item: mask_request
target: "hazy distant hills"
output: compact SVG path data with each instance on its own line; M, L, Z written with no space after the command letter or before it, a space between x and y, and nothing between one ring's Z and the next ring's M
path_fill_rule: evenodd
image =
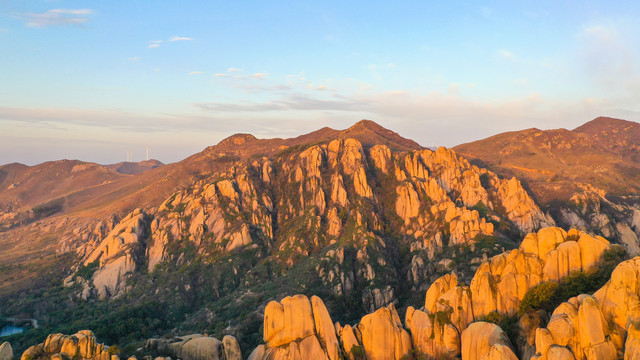
M550 130L529 129L520 131L502 133L482 140L456 146L454 149L465 156L505 176L515 176L526 181L539 200L546 201L557 199L567 199L581 189L580 184L590 184L616 195L637 194L640 190L640 124L623 120L604 117L599 117L573 130L560 129Z

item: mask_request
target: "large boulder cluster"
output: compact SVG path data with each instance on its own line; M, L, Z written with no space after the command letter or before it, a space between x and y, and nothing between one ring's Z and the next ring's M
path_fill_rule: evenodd
M250 360L271 359L337 359L341 356L348 359L383 359L396 360L418 355L430 358L451 358L460 357L464 360L517 359L517 353L523 358L552 359L612 359L621 354L626 342L628 357L640 355L640 330L635 319L640 320L640 258L621 263L615 271L610 282L593 295L583 295L570 299L555 310L546 328L544 317L520 318L519 325L527 330L524 336L529 348L525 351L512 344L505 331L495 324L483 321L489 314L496 313L508 316L516 316L520 303L528 291L542 282L557 282L576 271L591 271L597 267L604 252L612 246L605 239L575 230L567 232L559 228L546 228L526 236L519 248L494 257L480 265L470 285L459 284L456 274L448 274L435 281L426 293L425 305L422 309L407 308L404 326L392 304L363 317L356 325L335 325L330 327L331 320L321 300L300 295L269 303L265 311L264 338L266 344L258 347L250 356Z

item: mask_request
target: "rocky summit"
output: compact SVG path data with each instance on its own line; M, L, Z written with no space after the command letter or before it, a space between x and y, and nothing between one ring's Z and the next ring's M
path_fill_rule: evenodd
M182 359L189 360L248 359L533 359L632 359L640 345L637 282L640 250L640 210L631 178L628 192L609 181L611 172L593 177L570 171L593 163L583 159L617 159L614 168L636 161L635 123L600 118L572 131L527 131L497 136L495 142L429 149L365 119L345 131L326 128L291 139L260 139L248 134L236 134L180 162L164 165L159 163L102 165L72 161L59 161L28 167L16 163L0 167L0 304L0 325L20 326L24 331L11 336L0 347L0 360L21 356L22 360L51 359ZM622 171L613 176L619 183L636 173ZM547 198L557 179L560 191ZM534 152L523 166L523 151Z

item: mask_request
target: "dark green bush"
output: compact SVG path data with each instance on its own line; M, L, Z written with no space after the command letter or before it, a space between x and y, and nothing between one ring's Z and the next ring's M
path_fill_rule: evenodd
M99 266L99 261L98 259L86 265L81 265L76 273L76 276L81 277L86 280L89 280L93 275L98 268Z
M570 298L582 294L592 294L603 286L609 280L614 269L618 264L626 259L626 253L622 247L618 245L612 245L611 248L605 251L602 256L602 260L597 269L586 272L584 271L572 273L563 279L559 283L553 282L546 282L538 285L530 289L525 295L520 305L519 312L521 315L525 313L541 309L551 312L559 305Z
M552 301L558 287L558 283L552 282L544 282L530 289L525 295L520 304L519 313L522 314L540 309L544 309L548 311L553 310L554 305Z

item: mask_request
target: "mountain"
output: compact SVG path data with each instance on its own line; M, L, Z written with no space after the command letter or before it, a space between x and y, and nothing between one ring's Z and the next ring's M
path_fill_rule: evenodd
M623 244L629 254L640 254L640 136L640 124L618 119L599 117L573 130L560 129L550 130L531 129L504 133L471 143L454 147L474 164L483 165L504 177L514 176L521 180L539 202L543 210L553 217L557 225L567 228L575 227L599 234Z
M514 176L525 181L537 198L544 203L554 200L567 199L584 188L584 183L594 186L614 195L624 195L639 194L640 188L640 124L633 122L603 117L599 117L573 130L560 129L552 130L530 129L499 134L482 140L456 146L455 150L472 160L477 164L481 164L505 176Z
M0 166L0 229L9 227L29 219L45 217L57 212L65 207L65 197L82 190L97 187L120 179L124 176L101 165L74 160L49 161L35 166L28 166L16 163Z
M455 269L460 279L470 280L481 260L516 246L522 235L554 223L535 203L516 178L507 179L472 164L448 148L426 149L368 120L341 131L326 128L291 139L259 139L247 134L236 134L186 159L135 175L124 175L105 168L115 180L60 195L61 207L28 223L15 223L0 236L0 262L6 271L0 272L1 316L27 315L38 319L46 318L47 327L67 332L67 323L84 323L109 343L140 340L139 324L156 334L174 329L205 329L218 335L231 330L245 349L256 344L262 308L256 305L299 292L321 295L330 309L341 314L340 321L354 321L366 313L391 304L417 306L429 284L443 274ZM129 319L115 327L114 319Z
M640 163L640 123L613 118L603 117L599 117L573 130L575 132L585 134L594 139L611 151L621 156L625 159L633 162Z
M154 159L137 162L122 162L114 164L106 165L104 166L115 171L122 174L134 175L139 174L144 172L164 165L163 163Z
M497 158L469 160L450 148L427 149L366 119L346 130L323 129L291 139L259 139L249 134L236 134L183 160L130 176L99 165L64 161L41 164L41 181L60 175L43 190L24 175L31 168L16 164L6 165L7 192L23 187L22 204L4 213L0 241L0 318L38 319L41 327L13 337L12 344L19 352L34 344L27 356L55 356L55 342L75 340L59 334L46 340L48 333L62 333L146 351L136 355L188 356L187 349L201 341L222 352L218 340L193 334L202 331L223 339L234 335L243 352L260 349L253 359L294 356L299 351L314 351L307 357L342 354L348 358L386 358L391 347L395 355L469 356L468 339L485 333L503 339L493 352L507 356L512 336L511 356L538 351L533 341L545 327L545 315L516 315L523 303L537 310L551 311L577 291L595 291L609 279L613 267L627 255L640 255L640 205L627 195L615 197L566 169L586 173L590 165L633 164L633 139L608 142L597 140L616 134L608 124L627 124L603 119L579 131L534 129L498 135L479 149ZM574 186L541 206L534 200L545 195L536 184L551 185L558 179L559 187ZM571 303L577 310L611 316L611 308L594 309L591 298L580 297ZM547 300L527 294L550 282L558 283L558 294ZM507 172L526 168L540 174L525 183L534 193ZM622 339L598 342L600 351L621 350ZM620 184L625 180L603 172L593 179ZM499 326L468 326L480 320L498 322ZM569 346L562 340L544 338L548 345ZM596 342L569 348L585 353ZM548 183L544 176L553 170L557 179ZM611 297L594 295L598 299L618 300L613 289ZM602 331L602 337L614 334L613 327ZM481 166L493 160L494 171ZM96 344L95 353L109 352ZM570 341L583 341L569 333ZM95 331L76 333L83 327ZM405 313L404 327L398 318ZM590 235L584 229L608 239Z

